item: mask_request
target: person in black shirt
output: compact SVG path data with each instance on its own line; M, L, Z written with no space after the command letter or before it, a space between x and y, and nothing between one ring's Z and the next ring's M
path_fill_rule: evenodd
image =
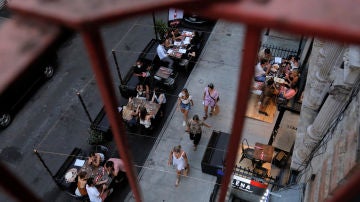
M133 69L134 73L134 75L138 77L140 83L143 84L148 84L150 76L150 72L151 66L150 65L146 67L146 65L140 60L139 59L136 63L136 64Z

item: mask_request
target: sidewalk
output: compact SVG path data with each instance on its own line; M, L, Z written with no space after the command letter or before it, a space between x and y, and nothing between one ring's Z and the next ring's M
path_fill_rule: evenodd
M219 103L220 113L216 116L210 117L205 121L213 127L209 128L204 127L202 138L199 144L197 151L193 151L192 144L182 124L182 113L176 110L176 106L173 106L172 110L143 168L139 176L139 182L144 202L161 201L197 201L202 202L209 201L210 196L216 181L216 177L201 172L201 161L211 134L213 130L217 130L231 134L231 129L235 106L236 91L239 73L239 66L241 58L239 56L242 50L244 33L244 27L238 24L230 23L219 20L215 26L212 33L199 58L198 64L194 68L185 86L193 97L194 105L189 114L189 118L196 114L202 117L203 113L202 97L204 88L211 82L214 83L216 89L219 91L221 99ZM168 158L170 150L177 145L181 145L188 155L190 166L190 172L189 177L182 177L179 186L175 188L176 173L174 168L167 165ZM247 138L250 144L257 142L267 144L272 129L275 121L271 124L247 118L245 122L243 138ZM131 193L127 197L125 201L135 201Z

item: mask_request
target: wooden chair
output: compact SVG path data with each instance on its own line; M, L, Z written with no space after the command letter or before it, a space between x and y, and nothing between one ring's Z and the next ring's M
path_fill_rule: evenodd
M250 148L248 143L247 139L244 138L242 142L241 149L242 147L242 155L240 159L239 163L245 158L249 159L250 160L251 160L253 168L256 162L256 159L254 157L255 150L252 148ZM245 149L245 143L247 147Z

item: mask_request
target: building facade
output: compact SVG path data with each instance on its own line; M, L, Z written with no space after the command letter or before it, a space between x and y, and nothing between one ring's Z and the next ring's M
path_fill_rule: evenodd
M302 183L306 185L304 201L323 201L328 198L352 175L355 170L359 168L359 135L360 121L359 117L360 109L360 95L358 94L360 85L360 47L336 43L319 39L315 39L313 43L312 50L308 64L308 70L307 81L304 93L300 117L291 165L291 169L298 173L297 179L297 183Z

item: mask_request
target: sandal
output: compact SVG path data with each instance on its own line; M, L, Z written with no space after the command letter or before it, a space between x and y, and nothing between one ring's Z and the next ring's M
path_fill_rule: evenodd
M177 179L175 185L175 187L178 187L180 182L180 179Z
M208 116L206 114L204 117L203 115L203 120L206 120Z

